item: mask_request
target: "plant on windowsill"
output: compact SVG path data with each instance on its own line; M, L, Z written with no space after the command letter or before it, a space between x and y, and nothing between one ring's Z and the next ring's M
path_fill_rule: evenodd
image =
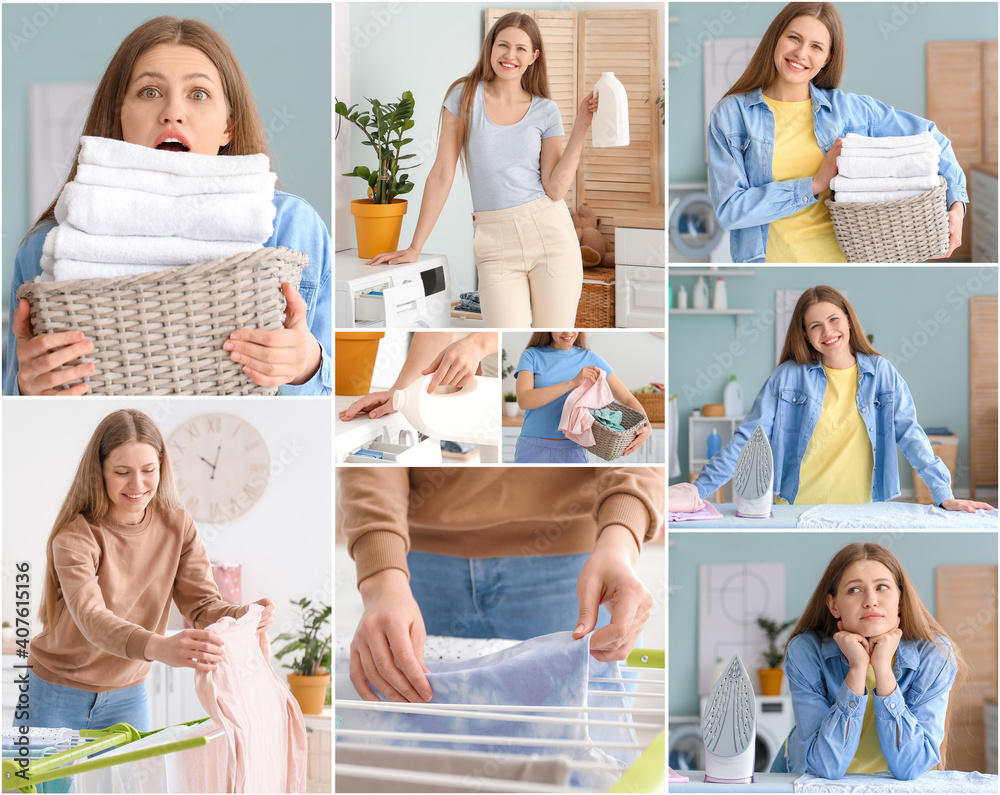
M518 416L519 411L519 407L517 403L517 397L515 392L507 392L503 394L504 406L505 415L512 418Z
M783 672L781 666L785 653L777 647L777 640L780 635L795 624L798 619L794 618L780 624L765 616L761 616L756 619L758 624L764 632L768 641L768 648L761 653L768 667L758 669L761 687L761 695L768 696L779 696L781 691Z
M286 655L302 651L301 657L296 657L291 664L283 663L283 667L293 670L288 676L289 685L304 714L322 714L331 680L331 634L329 621L332 607L321 603L314 604L304 597L298 601L290 600L301 612L302 630L279 634L275 641L291 641L273 655L279 660Z
M405 91L397 101L383 103L376 99L366 99L370 106L369 111L359 111L357 103L349 108L342 102L335 102L335 112L355 125L366 136L363 145L373 148L377 164L374 170L360 165L344 175L362 178L368 186L368 198L352 200L351 211L355 218L359 255L363 258L372 258L378 254L397 250L402 220L407 208L407 201L399 197L413 189L407 173L399 174L400 162L412 158L414 154L401 154L402 147L414 139L403 137L405 132L413 127L414 100L411 92Z

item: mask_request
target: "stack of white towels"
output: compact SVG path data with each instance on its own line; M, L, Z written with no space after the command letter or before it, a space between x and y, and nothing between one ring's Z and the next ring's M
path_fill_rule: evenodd
M842 150L837 159L838 173L831 181L830 186L835 193L834 200L838 202L880 202L897 200L915 196L939 186L939 163L941 151L938 143L930 133L925 131L911 136L872 138L852 133L842 138Z
M43 245L41 281L135 275L181 265L187 265L261 249L272 234L275 209L273 198L276 179L266 155L216 156L158 150L111 139L86 136L82 139L76 178L65 186L55 207L56 225L47 235Z

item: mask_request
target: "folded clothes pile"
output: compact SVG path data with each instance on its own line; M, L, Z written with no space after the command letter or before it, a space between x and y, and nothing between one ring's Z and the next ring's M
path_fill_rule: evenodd
M481 313L481 309L478 291L465 292L460 294L460 301L456 308L459 311L471 312L476 313Z
M270 172L267 155L211 156L185 152L163 151L110 139L86 136L82 140L76 177L64 187L55 207L56 225L44 239L42 263L42 281L134 275L180 265L187 265L261 249L273 233L275 173Z
M878 138L873 138L850 133L842 139L842 151L837 159L838 173L830 182L836 202L874 202L891 201L915 196L939 186L938 167L941 151L938 143L928 131L916 135Z

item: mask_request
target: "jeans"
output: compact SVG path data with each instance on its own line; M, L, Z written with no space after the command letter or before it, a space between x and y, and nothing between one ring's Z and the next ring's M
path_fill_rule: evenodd
M117 723L127 723L140 731L150 731L150 717L145 683L102 693L96 693L76 688L48 683L29 671L28 694L29 699L28 716L19 720L15 717L14 726L24 725L41 728L104 729Z
M437 554L410 551L407 558L412 593L420 608L427 634L471 638L499 638L520 640L561 631L573 631L578 624L579 610L576 588L578 576L589 555L537 555L502 558L468 559ZM601 605L597 628L610 624L610 613Z
M520 435L515 446L514 463L548 463L571 464L588 464L586 449L569 439L552 439Z

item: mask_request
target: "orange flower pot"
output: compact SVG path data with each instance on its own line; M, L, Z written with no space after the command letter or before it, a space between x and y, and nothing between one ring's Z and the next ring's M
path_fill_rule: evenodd
M407 201L399 198L392 200L391 204L374 204L368 199L357 199L351 201L351 212L355 219L359 257L369 259L383 253L398 251L402 217L407 211Z
M335 337L335 395L340 396L359 396L369 393L380 339L384 336L384 332L336 332Z
M303 714L310 715L322 714L325 704L327 690L331 680L331 674L312 676L306 676L299 674L288 674L287 677L292 694L298 703Z
M762 668L758 670L761 689L760 695L765 696L779 696L781 693L783 669L779 668Z

